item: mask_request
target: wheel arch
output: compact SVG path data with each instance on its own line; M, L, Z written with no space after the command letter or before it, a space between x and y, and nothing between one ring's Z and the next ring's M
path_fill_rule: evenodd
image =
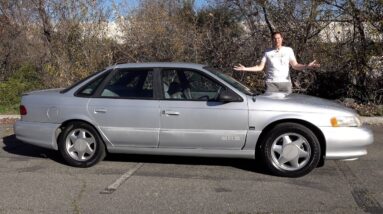
M307 121L299 119L282 119L273 122L267 125L262 131L257 141L256 146L256 157L259 150L260 152L260 147L262 146L262 142L269 131L277 125L279 124L286 123L296 123L304 126L310 129L315 135L318 139L320 144L321 151L321 155L320 160L318 164L318 168L324 165L324 163L326 152L326 140L322 132L318 127L311 123Z
M93 127L97 132L102 140L102 142L105 146L106 151L108 152L108 149L106 141L103 134L95 125L88 121L80 119L70 119L63 122L62 123L58 128L56 131L55 139L56 141L56 145L58 145L58 140L62 132L65 128L66 127L71 123L85 123Z

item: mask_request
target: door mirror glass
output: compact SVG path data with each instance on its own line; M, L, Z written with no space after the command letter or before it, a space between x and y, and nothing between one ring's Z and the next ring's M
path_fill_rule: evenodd
M222 90L219 95L218 101L223 102L241 102L243 101L242 98L230 90Z

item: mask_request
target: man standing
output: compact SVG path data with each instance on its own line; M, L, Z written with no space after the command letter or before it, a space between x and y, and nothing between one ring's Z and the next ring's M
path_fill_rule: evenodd
M237 71L242 71L259 72L263 70L266 64L266 92L284 92L289 94L292 93L292 85L289 70L290 64L294 70L301 70L319 68L320 66L315 60L307 65L301 64L297 62L292 48L288 47L282 46L283 38L281 32L275 32L272 34L273 44L274 48L267 49L265 52L260 64L252 67L246 67L240 64L233 69Z

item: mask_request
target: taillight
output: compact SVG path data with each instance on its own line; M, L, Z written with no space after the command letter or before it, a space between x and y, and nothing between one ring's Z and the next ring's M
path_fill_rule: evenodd
M19 111L20 109L20 115L27 115L27 110L25 106L24 105L20 105Z

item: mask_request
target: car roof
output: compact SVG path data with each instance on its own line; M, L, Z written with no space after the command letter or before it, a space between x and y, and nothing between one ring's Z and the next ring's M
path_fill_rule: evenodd
M118 64L107 67L106 69L125 68L132 68L151 67L155 67L162 68L160 67L173 68L185 68L200 69L206 66L206 65L192 63L172 62L150 62L146 63L134 63Z

